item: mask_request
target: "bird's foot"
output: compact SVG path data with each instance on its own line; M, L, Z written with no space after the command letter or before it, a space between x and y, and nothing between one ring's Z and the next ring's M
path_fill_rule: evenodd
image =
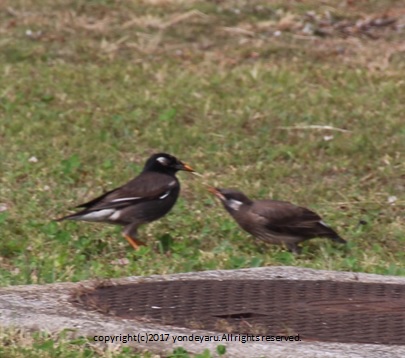
M288 251L289 251L295 255L297 255L301 254L302 250L303 249L296 244L286 244Z
M126 234L123 235L128 242L135 250L139 250L140 245L141 246L145 246L146 244L134 238L133 238Z

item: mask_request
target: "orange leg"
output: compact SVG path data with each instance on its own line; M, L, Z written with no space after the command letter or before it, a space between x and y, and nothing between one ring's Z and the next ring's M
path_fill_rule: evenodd
M123 234L124 237L132 247L136 250L140 249L139 248L139 246L143 246L146 244L133 238L126 234Z

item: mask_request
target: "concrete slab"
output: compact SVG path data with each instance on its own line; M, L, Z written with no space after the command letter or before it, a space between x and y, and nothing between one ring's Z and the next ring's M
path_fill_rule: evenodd
M167 353L180 346L190 352L199 353L207 348L214 353L218 344L225 345L227 349L227 357L267 357L278 358L297 357L310 358L323 357L356 358L365 357L372 358L405 357L405 346L397 345L351 344L314 342L219 342L209 341L199 342L183 340L174 342L174 338L196 336L223 336L215 332L177 327L164 326L131 320L127 320L104 315L100 313L80 310L69 302L72 291L84 287L94 288L95 281L85 281L78 283L60 283L45 285L16 286L0 288L0 327L15 327L28 330L38 330L56 332L68 329L73 331L76 335L89 337L114 336L116 341L106 344L131 346L139 350L146 350L158 353ZM268 267L238 270L215 271L144 277L132 277L110 280L115 284L122 284L142 282L185 280L217 280L234 279L255 280L259 278L265 280L329 280L345 282L349 281L399 284L405 285L405 277L385 276L345 272L324 271L292 267ZM122 336L133 335L139 342L122 343ZM158 341L146 341L148 334L160 335Z

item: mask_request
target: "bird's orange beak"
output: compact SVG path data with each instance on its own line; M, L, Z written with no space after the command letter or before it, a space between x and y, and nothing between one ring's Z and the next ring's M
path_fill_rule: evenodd
M191 172L195 172L195 171L192 167L187 164L183 163L181 163L179 169L185 171Z
M221 200L225 200L225 198L221 192L216 188L211 186L210 187L209 185L207 190L216 196Z

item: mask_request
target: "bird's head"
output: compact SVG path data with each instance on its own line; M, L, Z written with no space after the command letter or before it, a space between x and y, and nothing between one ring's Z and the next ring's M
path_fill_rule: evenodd
M253 203L246 195L239 191L235 189L225 189L213 187L209 187L208 190L217 197L218 197L225 207L227 209L230 211L238 211L244 205L250 205Z
M165 153L158 153L152 155L146 162L143 171L155 171L167 173L171 173L173 174L180 170L191 172L195 172L190 166L177 159L177 158L169 154Z

